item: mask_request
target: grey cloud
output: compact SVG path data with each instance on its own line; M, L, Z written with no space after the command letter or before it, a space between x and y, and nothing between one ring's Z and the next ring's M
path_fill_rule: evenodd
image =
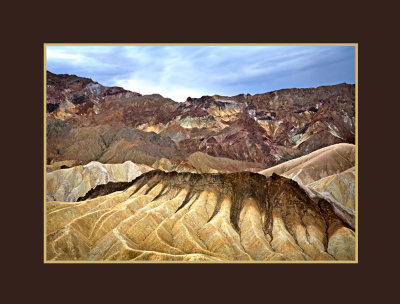
M111 86L129 82L135 88L128 88L141 93L141 87L149 87L171 93L172 99L175 91L191 91L205 95L215 94L228 95L243 93L261 93L273 90L291 87L307 87L345 82L354 83L355 71L354 47L318 46L289 46L285 47L251 46L135 46L115 47L52 46L48 48L47 69L55 73L65 73L88 77L105 85Z

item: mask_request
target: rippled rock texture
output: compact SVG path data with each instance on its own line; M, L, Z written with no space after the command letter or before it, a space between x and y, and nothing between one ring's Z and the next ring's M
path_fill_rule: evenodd
M142 175L117 191L109 184L96 187L85 201L73 203L61 202L47 202L47 260L120 261L157 260L190 261L257 261L286 260L293 261L316 260L355 260L355 232L337 216L328 202L324 200L313 201L296 182L274 174L269 178L256 173L245 172L226 174L167 173L156 169Z

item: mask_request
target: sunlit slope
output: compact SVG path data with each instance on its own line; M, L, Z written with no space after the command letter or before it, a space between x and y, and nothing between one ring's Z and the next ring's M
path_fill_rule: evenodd
M76 203L56 202L47 202L47 260L116 260L120 261L149 260L264 261L277 260L303 261L308 260L353 260L355 256L355 233L333 211L329 202L321 201L317 204L311 200L296 182L274 175L269 178L259 174L246 172L226 174L167 173L156 170L142 175L124 189L106 194L110 184L100 186L90 193L85 201ZM96 193L107 195L100 196Z

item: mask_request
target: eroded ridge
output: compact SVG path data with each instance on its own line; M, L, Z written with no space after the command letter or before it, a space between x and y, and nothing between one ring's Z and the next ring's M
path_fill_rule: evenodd
M223 174L205 174L166 172L155 170L144 174L124 186L120 184L117 188L109 185L100 186L89 193L87 199L77 203L47 202L47 260L109 260L128 261L132 260L231 261L255 261L282 260L302 261L307 260L355 260L355 233L335 214L330 203L323 200L316 202L311 200L301 187L295 181L273 174L270 178L256 173L246 172Z

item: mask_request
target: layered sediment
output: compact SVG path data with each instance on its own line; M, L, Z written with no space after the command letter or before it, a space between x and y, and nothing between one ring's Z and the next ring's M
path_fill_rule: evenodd
M47 201L56 201L74 202L84 195L92 189L99 185L106 184L112 182L129 182L144 173L154 169L143 165L137 165L129 161L122 164L103 164L93 161L88 164L83 166L77 166L70 168L60 169L47 173L46 181Z
M355 155L356 149L356 145L342 143L325 147L306 155L258 172L266 176L270 176L275 173L291 179L299 183L310 197L322 199L329 201L332 205L336 213L349 225L354 228L355 226L355 210L356 194L355 190L356 180L355 168L356 164L356 159Z
M302 261L307 260L355 260L355 232L335 214L330 203L324 200L313 201L296 182L274 174L268 178L260 174L247 172L223 174L168 173L156 170L144 174L124 186L119 184L119 191L115 191L114 186L103 185L93 190L86 200L74 203L47 202L47 260L113 260L124 261L147 260L265 261L276 260Z
M46 261L138 261L142 260L189 261L351 261L356 259L355 218L356 205L355 85L345 84L304 89L287 89L252 95L190 97L181 104L157 94L143 95L117 87L106 87L90 79L66 74L58 75L47 72L47 89L46 141L47 145Z
M47 134L48 164L69 160L76 160L82 165L94 160L104 163L119 163L129 160L135 163L150 165L164 158L177 165L194 153L200 152L210 156L255 163L254 168L261 164L266 168L309 153L332 144L343 143L355 143L355 85L343 84L304 89L286 89L256 95L243 94L232 96L203 96L199 98L189 98L182 104L156 94L145 96L119 88L111 88L105 87L89 79L71 75L57 75L49 72L47 76L48 92Z

